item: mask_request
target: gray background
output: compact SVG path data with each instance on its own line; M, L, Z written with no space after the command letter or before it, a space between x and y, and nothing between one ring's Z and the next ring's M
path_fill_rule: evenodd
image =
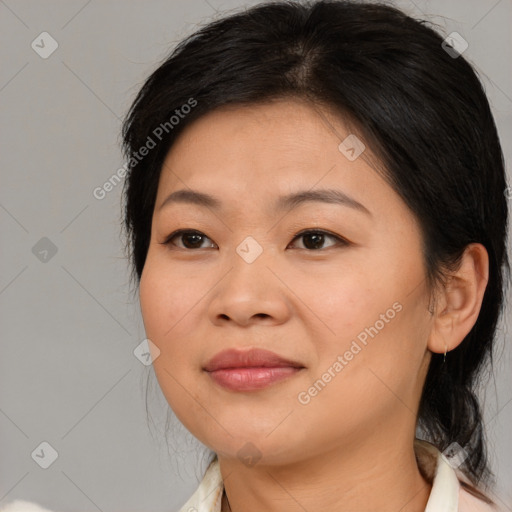
M171 428L172 445L168 452L164 435L167 405L150 367L142 364L133 352L145 337L137 299L131 294L120 234L120 184L102 200L94 199L93 190L103 184L123 163L119 148L120 122L141 83L175 43L204 23L228 11L257 3L232 0L128 1L0 0L0 106L2 113L0 215L2 234L0 280L1 333L0 384L0 506L18 498L36 501L56 511L174 511L180 507L196 487L204 465L200 448L179 424ZM491 102L508 163L512 157L511 0L433 1L405 0L394 3L410 14L439 24L445 35L456 29L470 44L464 55L478 68ZM510 332L507 326L511 315L509 295L505 321L500 324L500 354L495 373L485 393L485 417L493 466L499 477L499 497L512 511L512 398ZM60 46L47 60L40 57L30 45L45 30ZM34 462L44 440L58 452L58 459L46 470ZM145 393L149 376L149 411L155 422L149 430L146 420Z

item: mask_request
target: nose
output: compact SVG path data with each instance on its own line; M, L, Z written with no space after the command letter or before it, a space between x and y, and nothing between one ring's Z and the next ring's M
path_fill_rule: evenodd
M250 263L237 254L231 259L231 267L212 292L212 296L209 307L209 315L211 322L217 325L223 325L230 322L245 327L255 324L270 325L278 325L286 322L290 315L291 305L287 292L287 288L282 280L278 278L279 272L272 263L273 255L266 255L264 251L258 258Z

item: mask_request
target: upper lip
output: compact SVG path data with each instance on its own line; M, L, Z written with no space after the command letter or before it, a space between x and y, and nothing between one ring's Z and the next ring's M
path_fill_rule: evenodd
M237 368L260 367L290 367L303 368L304 366L298 362L280 356L270 351L262 349L252 349L243 351L235 349L230 349L219 352L204 365L204 370L211 372L220 369Z

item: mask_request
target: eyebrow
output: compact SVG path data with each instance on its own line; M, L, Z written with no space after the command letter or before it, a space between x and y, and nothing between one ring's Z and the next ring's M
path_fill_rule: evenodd
M346 206L362 212L371 217L371 212L362 204L342 191L334 189L319 189L315 190L298 191L278 198L274 209L278 211L287 210L292 210L302 204L310 202L321 202ZM157 210L161 210L168 205L176 203L187 203L205 207L219 211L222 207L222 202L218 199L208 194L189 189L181 189L171 193L163 202Z

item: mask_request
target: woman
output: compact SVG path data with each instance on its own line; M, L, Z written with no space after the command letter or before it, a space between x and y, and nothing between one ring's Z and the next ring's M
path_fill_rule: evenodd
M487 100L472 67L432 30L391 7L350 2L280 3L259 6L214 22L183 42L142 87L123 129L127 157L156 137L159 143L141 162L134 162L126 187L126 220L147 337L153 342L154 369L170 407L189 431L216 454L199 489L181 510L375 510L430 511L486 509L489 474L479 405L473 392L474 382L490 352L503 297L507 211L506 185L501 148ZM417 430L428 443L414 440Z
M509 269L506 252L507 200L502 151L489 105L475 72L457 50L432 29L387 5L336 1L280 2L260 5L213 22L182 42L144 84L125 121L123 135L129 169L125 189L125 221L135 280L139 283L142 315L158 381L172 410L187 429L213 452L201 485L180 511L373 511L432 512L498 510L501 504L492 492L480 406L474 393L476 380L490 359Z

